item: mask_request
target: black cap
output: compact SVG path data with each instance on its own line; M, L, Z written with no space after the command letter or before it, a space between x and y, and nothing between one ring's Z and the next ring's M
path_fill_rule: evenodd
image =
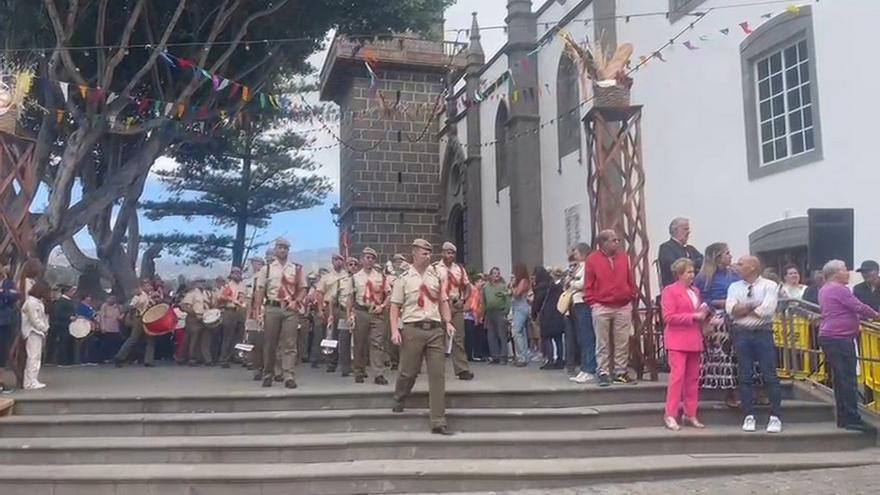
M876 272L880 272L880 264L873 260L869 260L862 262L861 267L855 271L859 272L859 273L875 271Z

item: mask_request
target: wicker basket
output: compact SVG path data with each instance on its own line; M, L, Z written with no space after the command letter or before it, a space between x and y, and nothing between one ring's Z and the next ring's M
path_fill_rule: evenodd
M594 84L593 88L595 97L594 106L601 107L626 107L630 106L631 96L631 89L618 85L607 87L602 87Z

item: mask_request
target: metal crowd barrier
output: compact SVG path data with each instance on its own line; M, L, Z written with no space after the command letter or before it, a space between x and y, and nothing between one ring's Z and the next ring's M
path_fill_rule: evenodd
M821 317L819 307L812 303L796 300L781 301L773 327L774 339L778 354L778 375L782 378L797 379L817 382L829 387L834 387L825 368L825 359L818 342L818 330ZM880 412L880 403L874 397L880 397L880 324L873 322L862 322L857 343L858 383L863 400L868 408Z

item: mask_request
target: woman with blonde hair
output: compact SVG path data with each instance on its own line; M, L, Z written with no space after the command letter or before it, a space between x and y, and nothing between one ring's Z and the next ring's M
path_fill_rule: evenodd
M729 407L737 407L735 392L738 385L737 374L737 365L729 332L729 327L724 309L729 286L741 278L732 267L732 256L726 243L719 242L709 245L706 249L702 267L694 282L713 314L705 330L706 338L700 376L700 387L706 389L725 390L726 402Z

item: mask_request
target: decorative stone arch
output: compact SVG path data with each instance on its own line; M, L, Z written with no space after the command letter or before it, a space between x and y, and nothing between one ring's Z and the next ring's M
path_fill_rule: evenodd
M749 234L749 250L751 254L758 256L767 267L779 270L788 263L793 263L797 265L803 270L807 268L807 251L809 243L809 226L808 217L794 217L773 222L761 227Z
M457 137L453 135L448 139L441 171L442 197L441 230L444 240L451 240L458 247L458 257L463 260L468 248L465 243L466 222L465 222L467 183L467 168L466 157L462 146Z
M508 150L509 146L507 141L508 137L509 111L505 102L501 101L496 112L495 125L495 162L496 202L499 201L499 192L510 185L509 167L508 160Z

